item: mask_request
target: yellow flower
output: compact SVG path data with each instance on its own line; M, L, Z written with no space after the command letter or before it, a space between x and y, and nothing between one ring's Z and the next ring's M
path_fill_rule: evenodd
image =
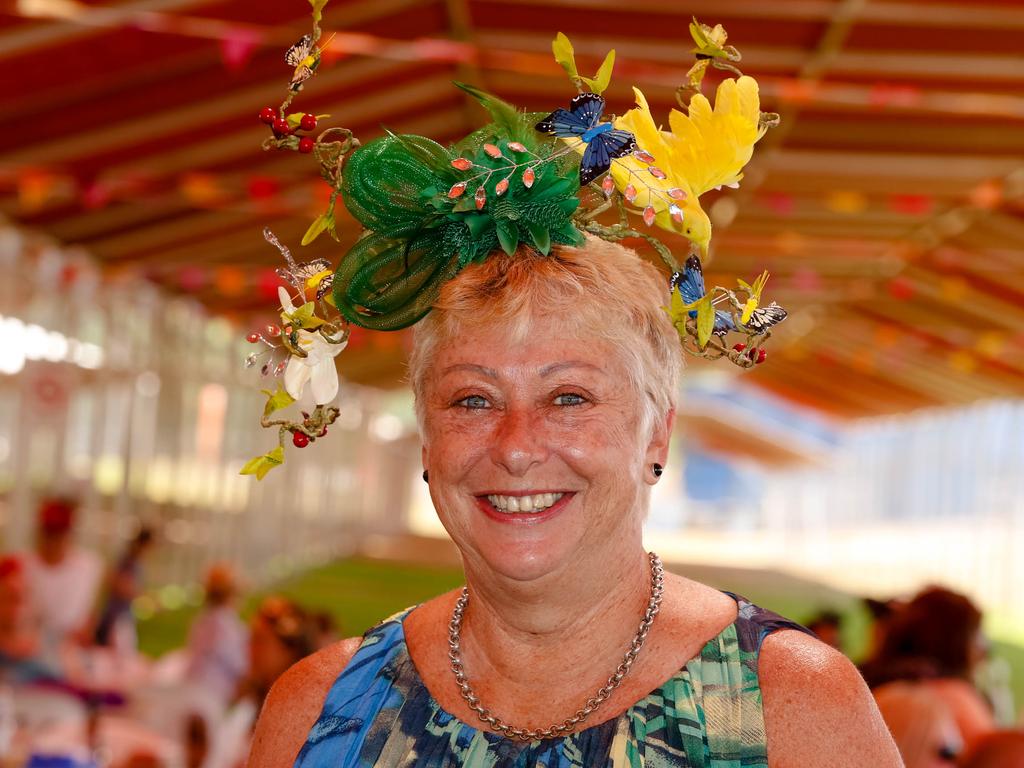
M711 222L697 199L710 189L725 185L736 186L742 177L742 169L751 158L754 144L763 136L765 128L759 125L760 112L758 86L753 78L743 76L737 79L726 79L718 86L713 109L706 97L699 93L691 99L688 115L673 109L669 116L670 131L658 129L642 91L634 87L637 105L615 121L615 127L632 132L640 148L655 156L654 165L666 173L666 179L660 180L651 175L646 164L629 155L613 163L611 174L621 193L631 183L638 192L632 204L642 209L652 205L656 213L655 222L662 228L682 234L697 245L705 256L711 235ZM687 195L683 201L674 200L666 193L672 188L682 189ZM682 222L674 220L668 211L673 202L683 211Z

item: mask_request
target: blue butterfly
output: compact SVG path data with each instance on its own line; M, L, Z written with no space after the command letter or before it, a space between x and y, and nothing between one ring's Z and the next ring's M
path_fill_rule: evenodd
M670 284L672 289L678 289L681 297L685 303L690 304L704 297L706 291L700 259L695 255L691 255L685 263L683 271L672 274ZM730 331L736 330L736 326L730 313L722 310L716 310L713 334L720 336L724 336ZM690 310L689 317L697 318L697 310Z
M627 131L614 129L611 122L600 122L605 104L603 97L593 93L582 93L572 98L568 110L559 108L536 125L536 130L562 138L578 138L587 144L580 165L580 186L585 186L609 170L612 160L629 154L637 148L634 136Z
M678 289L681 297L688 305L704 297L706 290L700 260L696 255L691 255L686 261L683 271L674 273L670 282L671 288ZM788 315L787 310L773 302L766 306L755 309L748 321L744 324L746 328L758 334L763 333L771 327L785 320ZM726 311L716 310L716 317L713 331L715 335L724 336L730 331L737 330L732 315ZM690 310L689 317L697 317L697 310Z

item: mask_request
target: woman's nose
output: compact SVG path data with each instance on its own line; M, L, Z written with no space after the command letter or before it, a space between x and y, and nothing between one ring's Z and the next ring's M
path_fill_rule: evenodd
M542 463L547 459L548 453L542 421L530 409L510 408L503 413L499 426L494 433L490 450L493 462L503 468L511 475L521 478L533 467Z

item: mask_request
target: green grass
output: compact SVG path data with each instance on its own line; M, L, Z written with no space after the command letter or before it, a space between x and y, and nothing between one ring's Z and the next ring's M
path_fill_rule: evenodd
M296 575L269 589L248 596L241 609L242 616L249 617L262 598L269 594L285 595L312 611L326 611L334 617L343 636L357 636L391 614L458 586L463 583L462 570L455 568L415 566L354 558L340 561ZM689 577L744 596L761 606L799 621L805 621L822 609L829 608L842 614L844 650L854 659L861 657L865 645L868 615L854 596L811 582L774 572L704 567L688 567L682 572ZM198 608L191 607L159 613L139 624L140 648L149 655L158 656L185 643L188 627ZM1024 699L1024 646L996 641L994 651L1012 666L1014 696L1019 708Z

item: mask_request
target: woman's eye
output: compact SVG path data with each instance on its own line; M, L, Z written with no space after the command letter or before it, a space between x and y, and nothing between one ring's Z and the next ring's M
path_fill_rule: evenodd
M571 406L580 405L586 402L584 397L575 393L564 393L556 396L553 402L557 405L564 406Z
M489 407L488 401L484 397L477 395L472 395L458 401L456 405L469 409L480 409Z

